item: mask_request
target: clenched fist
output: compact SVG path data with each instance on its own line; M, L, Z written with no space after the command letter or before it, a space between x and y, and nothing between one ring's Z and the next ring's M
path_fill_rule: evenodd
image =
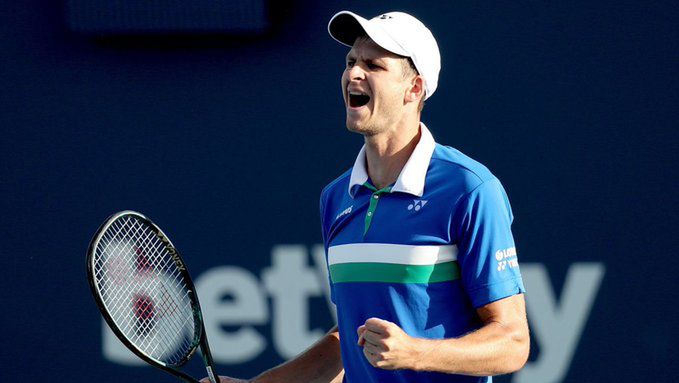
M416 370L420 354L419 347L420 339L412 337L407 334L397 325L388 321L376 318L370 318L356 330L359 336L358 345L363 347L363 352L366 358L372 366L388 370L407 369Z

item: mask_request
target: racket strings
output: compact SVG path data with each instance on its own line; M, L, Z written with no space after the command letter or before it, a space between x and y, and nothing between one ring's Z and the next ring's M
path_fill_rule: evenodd
M111 224L103 234L95 249L93 261L94 279L103 302L116 325L134 346L152 358L174 365L180 364L195 347L196 339L193 309L187 286L169 251L153 230L143 222L131 216L123 216Z
M166 285L177 284L178 275L174 275L174 280L169 283L162 283L163 279L158 277L157 273L149 273L150 265L155 263L158 270L166 270L169 265L173 264L168 257L157 259L164 248L163 244L150 240L156 236L151 232L147 232L138 238L137 242L127 241L122 248L118 245L113 251L117 253L126 255L128 268L132 267L129 257L133 250L136 255L147 253L151 256L145 258L146 267L136 274L131 274L127 271L128 275L134 275L132 283L127 285L143 291L160 291L156 299L148 294L141 296L137 295L133 300L136 304L135 309L132 316L126 316L124 324L127 329L134 329L141 342L140 348L147 350L155 357L168 341L172 342L183 326L175 321L163 321L164 325L170 330L172 335L168 338L168 332L158 331L155 327L160 319L173 312L168 312L167 308L173 308L169 311L177 311L178 304L168 291ZM146 288L139 289L139 281L146 282ZM154 301L158 301L157 309L149 303ZM144 308L147 312L140 312L140 307ZM150 334L154 334L154 329L156 336L146 336ZM148 312L151 308L155 308L153 312ZM117 236L122 234L118 229ZM135 257L135 265L139 258ZM139 229L132 226L131 230ZM162 354L168 354L164 350Z

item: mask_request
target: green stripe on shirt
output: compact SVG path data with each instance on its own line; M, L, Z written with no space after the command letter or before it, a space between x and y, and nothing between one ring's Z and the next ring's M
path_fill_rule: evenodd
M357 282L375 282L398 283L432 283L456 280L460 277L459 265L454 261L430 265L410 265L387 263L345 263L330 265L330 272L332 283Z

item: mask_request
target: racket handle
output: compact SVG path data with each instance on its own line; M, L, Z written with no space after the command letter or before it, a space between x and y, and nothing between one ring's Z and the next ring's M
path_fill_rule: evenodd
M221 383L218 376L214 370L214 363L208 341L204 325L205 324L201 323L201 337L200 346L204 362L208 375L209 379L211 383Z
M210 382L213 383L220 383L217 376L215 376L215 374L212 368L212 366L208 365L206 368Z

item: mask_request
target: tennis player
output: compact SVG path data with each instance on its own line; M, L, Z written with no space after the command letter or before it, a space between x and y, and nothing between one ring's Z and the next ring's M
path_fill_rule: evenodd
M321 221L329 271L332 300L337 306L338 325L301 355L256 377L251 382L385 382L492 382L492 375L515 372L525 364L529 350L529 337L523 293L524 289L510 226L513 218L507 196L500 182L487 168L456 150L436 143L427 127L420 120L424 100L435 94L441 62L438 46L431 32L418 19L401 12L386 13L369 20L345 10L333 16L328 26L331 37L350 47L341 83L346 109L346 128L363 136L365 143L352 168L324 188L321 197ZM223 376L221 382L244 382Z

